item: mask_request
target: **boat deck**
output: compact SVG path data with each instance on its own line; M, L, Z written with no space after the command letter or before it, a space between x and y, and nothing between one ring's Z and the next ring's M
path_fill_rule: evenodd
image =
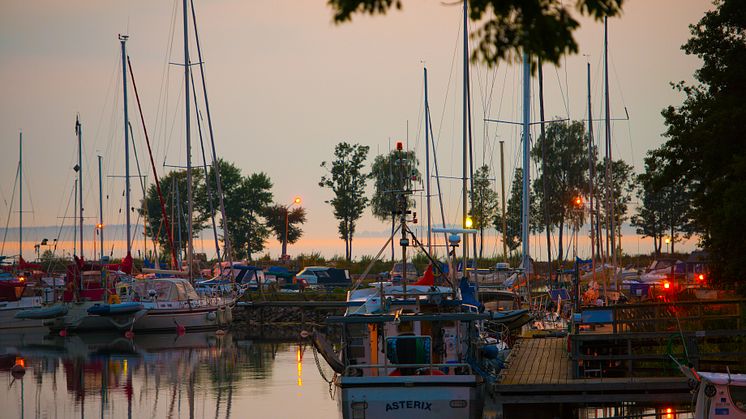
M534 404L557 403L580 404L595 403L634 402L654 403L663 401L684 403L690 401L691 397L686 377L631 377L605 378L595 377L592 369L585 368L586 378L573 378L572 369L573 365L567 351L567 337L520 338L514 346L498 381L493 388L494 393L503 405L514 404Z

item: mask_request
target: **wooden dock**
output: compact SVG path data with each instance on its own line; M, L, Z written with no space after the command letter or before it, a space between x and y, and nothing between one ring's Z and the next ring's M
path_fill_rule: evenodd
M511 352L498 382L493 387L493 393L497 401L503 405L546 404L601 404L627 402L650 403L688 403L691 399L690 389L685 377L644 377L598 378L592 377L593 371L586 368L587 378L573 378L573 363L567 351L567 338L548 337L550 338L529 338L519 339Z

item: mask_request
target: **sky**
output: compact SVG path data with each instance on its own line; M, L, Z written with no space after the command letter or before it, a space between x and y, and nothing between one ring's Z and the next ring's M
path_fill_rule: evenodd
M319 252L327 256L344 254L344 242L337 237L337 223L327 202L332 193L317 186L324 171L320 162L332 159L335 144L344 141L370 146L369 162L401 140L425 162L422 122L423 64L428 68L430 104L441 176L461 175L461 7L430 0L404 0L403 10L376 17L355 16L350 24L334 25L331 10L323 0L195 0L195 5L218 156L236 164L247 174L263 171L271 177L275 202L288 205L299 195L308 214L304 237L289 249L291 254ZM163 175L167 165L184 165L186 160L183 108L183 67L174 64L183 63L181 1L42 1L4 0L0 6L0 220L4 225L10 209L18 156L18 132L24 132L24 225L57 226L72 215L73 166L77 163L76 114L83 123L84 216L98 217L98 155L102 155L105 224L123 224L124 153L119 33L130 35L127 44L159 175ZM609 20L610 102L612 117L631 119L613 122L613 156L633 164L640 173L645 152L661 145L665 128L660 112L665 106L681 104L682 96L670 88L670 82L689 81L700 63L696 57L686 56L679 47L689 38L689 27L713 6L708 0L627 0L622 16ZM518 127L483 122L484 118L518 121L521 116L521 71L518 65L502 64L492 69L476 64L471 66L475 164L489 164L497 185L500 179L498 141L505 141L506 189L521 155ZM576 35L580 53L564 58L560 67L545 66L545 100L547 117L587 119L586 62L590 63L594 119L602 117L603 24L584 18ZM367 212L359 223L354 255L375 254L384 243L387 226ZM442 179L446 223L460 224L460 181ZM129 113L142 173L152 180L136 105L130 89ZM636 237L630 228L624 229L628 253L649 252L653 241ZM194 164L202 163L194 116L192 128ZM494 232L489 233L487 255L502 251ZM268 253L279 255L279 242L270 238ZM132 193L135 203L142 196L140 185L133 181ZM537 115L536 80L532 80L533 115ZM18 225L15 211L8 221L10 228ZM190 46L193 63L197 61L193 37ZM418 197L420 220L424 218L422 199ZM29 243L42 239L29 234Z

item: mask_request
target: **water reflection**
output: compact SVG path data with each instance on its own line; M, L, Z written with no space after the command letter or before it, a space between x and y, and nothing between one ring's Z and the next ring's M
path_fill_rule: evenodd
M192 333L181 335L136 335L132 341L117 335L90 335L55 337L36 334L0 334L0 374L6 381L7 392L0 392L0 415L4 418L45 417L62 418L85 417L120 418L175 418L286 417L297 415L308 418L331 418L339 415L335 401L330 398L328 385L321 379L312 356L304 356L307 348L296 343L264 343L248 340L229 334L217 336L213 333ZM14 365L25 365L24 374Z

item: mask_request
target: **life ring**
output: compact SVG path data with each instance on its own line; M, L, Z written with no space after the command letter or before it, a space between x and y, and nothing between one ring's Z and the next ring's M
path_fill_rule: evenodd
M121 301L120 297L116 294L110 294L108 298L108 304L120 304L121 302Z

